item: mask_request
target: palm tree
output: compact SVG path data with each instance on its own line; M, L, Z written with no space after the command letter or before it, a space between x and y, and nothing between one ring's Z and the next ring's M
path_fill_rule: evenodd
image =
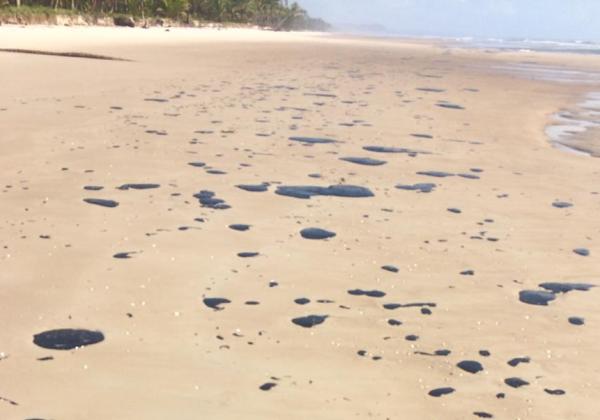
M276 30L289 29L293 29L297 20L302 19L304 21L307 15L305 10L300 7L297 2L294 2L291 7L286 7L284 10L284 15L279 22L274 28Z

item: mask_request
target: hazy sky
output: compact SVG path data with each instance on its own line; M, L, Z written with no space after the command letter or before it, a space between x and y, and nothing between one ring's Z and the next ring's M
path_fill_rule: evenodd
M297 0L299 4L315 16L320 17L332 23L368 24L379 23L389 29L403 34L423 35L472 36L495 37L521 37L551 39L573 39L600 40L600 0Z

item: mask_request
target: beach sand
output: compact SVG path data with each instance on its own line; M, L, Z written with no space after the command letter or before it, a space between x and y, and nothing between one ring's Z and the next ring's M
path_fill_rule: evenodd
M87 52L131 60L109 61L0 52L0 298L0 398L0 419L83 419L470 419L491 415L499 419L596 419L600 417L598 290L538 295L552 300L545 306L522 303L519 293L549 282L600 284L600 159L558 151L546 138L544 128L556 111L578 102L591 86L538 81L494 71L496 64L529 61L599 68L598 58L535 54L498 54L444 49L436 44L245 30L22 27L0 27L0 48ZM76 350L56 350L33 344L34 335L59 328L101 331L105 340ZM274 193L283 186L330 186L341 184L369 188L372 197L317 196L303 199ZM314 226L337 234L326 240L304 239L299 231ZM291 320L311 315L327 316L321 324L306 329ZM362 156L387 162L373 167L339 159ZM436 183L431 193L395 188L420 183ZM479 361L484 371L470 373L457 366L462 361ZM290 137L333 139L332 143L293 142ZM117 208L90 204L83 199L115 200ZM380 153L362 149L368 146L394 147L398 153ZM116 188L131 183L160 184L152 189ZM269 184L264 192L250 192L236 186ZM504 381L518 377L529 384L514 389ZM454 392L435 398L430 391L450 387ZM228 299L216 311L208 298ZM231 230L230 224L251 224L248 231ZM507 362L519 357L530 359L513 367ZM572 325L570 317L585 318L585 325ZM240 258L240 252L258 252L258 257ZM584 247L588 257L573 252ZM380 268L395 265L397 273Z

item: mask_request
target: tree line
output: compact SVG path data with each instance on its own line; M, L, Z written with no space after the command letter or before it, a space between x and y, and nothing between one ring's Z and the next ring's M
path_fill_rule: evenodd
M289 4L287 0L0 0L0 5L16 7L42 7L56 10L65 9L91 15L127 15L135 17L147 17L168 18L187 23L194 19L213 22L251 23L276 29L303 29L324 30L328 29L328 24L322 20L313 18L295 2Z

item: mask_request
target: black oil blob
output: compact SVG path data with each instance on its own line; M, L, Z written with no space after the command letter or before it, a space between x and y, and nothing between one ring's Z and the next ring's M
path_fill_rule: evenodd
M473 276L475 274L474 270L465 270L459 273L462 275L465 276Z
M220 306L221 305L230 303L232 302L228 299L224 298L205 298L204 297L203 302L206 306L215 310L216 311L222 310L225 309Z
M198 193L193 195L194 197L198 199L202 207L205 207L220 210L224 210L232 207L226 203L225 200L217 198L214 192L206 190L203 190Z
M441 171L420 171L416 173L419 175L434 177L441 178L455 176L455 174L447 172Z
M196 162L189 162L188 165L195 167L202 167L206 166L206 163L198 161Z
M420 87L418 88L416 88L416 90L424 92L433 93L441 93L445 92L445 89L438 88Z
M277 386L277 384L272 382L268 382L263 384L258 388L263 391L268 391Z
M476 361L469 360L465 360L458 363L457 366L458 367L463 370L472 374L475 374L479 372L484 370L482 364Z
M239 256L237 257L246 258L250 258L255 257L259 255L261 255L257 252L241 252L237 254Z
M117 189L122 190L127 190L131 189L138 190L155 189L160 187L160 184L144 183L127 183L129 184L124 184L118 187L117 188Z
M575 254L586 257L590 255L590 251L588 249L584 248L577 248L572 251L575 253Z
M215 169L206 169L206 173L214 175L224 175L228 173L226 172L221 170Z
M435 189L437 185L433 183L417 183L415 184L410 185L404 184L399 184L395 186L398 189L406 190L411 191L417 191L423 193L429 193L431 192Z
M161 136L166 136L167 134L167 132L163 130L160 130L151 129L144 131L149 134L153 134Z
M331 196L355 198L373 197L374 195L370 189L364 187L349 185L335 185L327 187L313 186L278 186L275 192L279 195L287 196L302 199L309 199L313 196Z
M462 106L457 104L455 104L448 102L444 101L442 102L438 102L436 105L443 108L457 110L462 110L466 109Z
M555 300L556 296L552 292L529 290L519 291L519 299L521 302L533 305L546 306L548 305L548 302Z
M40 333L35 335L33 340L34 344L47 349L62 350L68 350L98 343L104 340L103 332L80 329L58 329Z
M435 303L410 303L406 304L388 303L389 304L384 304L383 307L388 310L394 310L400 308L404 308L423 307L429 307L433 308L437 306L437 304Z
M301 236L306 239L319 240L331 238L336 236L336 233L319 228L305 228L300 231Z
M433 139L433 136L428 134L416 133L411 133L410 135L413 137L423 139Z
M456 208L449 208L446 210L452 213L457 214L459 214L463 212L460 209Z
M407 154L413 157L419 154L430 154L427 152L405 148L390 147L384 146L363 146L363 150L376 153L380 153L403 154Z
M394 319L390 319L387 321L390 326L398 326L402 325L402 322L398 320Z
M308 315L308 316L296 318L292 319L292 322L297 325L306 328L311 328L315 326L323 323L329 317L326 315Z
M573 291L588 291L596 285L584 283L567 283L549 282L541 283L539 286L554 293L567 293Z
M289 137L289 140L292 141L304 143L309 144L325 144L336 143L339 141L335 140L326 138L300 137L295 136L293 137Z
M419 355L430 356L438 356L443 357L447 356L451 354L451 351L446 349L439 349L441 350L437 350L432 353L425 352L421 351L415 351L415 354Z
M254 185L250 184L246 184L236 185L236 187L245 191L252 192L264 192L268 191L269 184L267 183L263 183L261 184L256 184Z
M410 335L405 336L405 340L410 341L417 341L419 338L419 336L412 334Z
M460 173L456 175L458 176L467 179L475 180L480 178L481 177L473 174L464 173Z
M338 96L334 94L322 93L305 93L304 96L311 96L327 98L335 98Z
M526 381L520 378L515 377L511 377L504 380L505 384L511 387L516 388L520 388L520 387L529 385L529 382Z
M573 325L580 326L584 325L585 323L585 319L581 317L569 317L568 320L569 323Z
M394 273L398 273L399 271L400 270L396 267L392 265L385 265L381 267L383 270Z
M454 390L456 389L449 387L442 387L444 388L439 388L431 390L428 394L433 397L439 397L450 394L456 391Z
M558 201L554 202L553 201L552 205L557 208L569 208L573 206L573 204L568 202Z
M131 258L131 254L133 254L133 252L121 252L113 255L113 258L120 259L129 259Z
M544 391L550 395L558 396L565 395L566 393L564 390L560 389L551 389L545 388Z
M101 186L96 186L90 185L88 186L83 186L84 190L93 191L98 191L103 189L105 187Z
M493 418L494 416L492 414L485 412L478 411L473 413L476 417L483 418Z
M340 158L340 160L352 163L368 166L379 166L383 165L387 163L386 161L374 159L366 157L365 158L359 157L342 157L344 158Z
M230 229L238 231L246 231L250 229L251 225L245 224L232 224L228 226Z
M103 60L126 61L131 61L126 59L107 56L87 53L75 52L60 52L37 50L28 49L6 48L0 48L1 53L2 52L39 55L54 56L76 58ZM0 108L1 111L5 111L7 108ZM83 106L74 106L77 108L83 108Z
M377 290L370 290L355 289L351 290L348 290L348 294L355 296L365 296L377 298L381 298L385 296L386 294L385 292Z
M507 364L513 367L515 367L522 363L530 363L531 359L528 357L516 357L518 358L514 358L508 361Z
M298 298L294 300L295 303L301 305L305 305L309 303L310 303L310 299L306 298Z
M488 357L492 354L487 350L481 350L480 349L479 354L484 357Z
M118 207L119 203L113 200L101 199L91 198L87 198L83 200L83 201L87 203L96 205L109 208L113 208Z

